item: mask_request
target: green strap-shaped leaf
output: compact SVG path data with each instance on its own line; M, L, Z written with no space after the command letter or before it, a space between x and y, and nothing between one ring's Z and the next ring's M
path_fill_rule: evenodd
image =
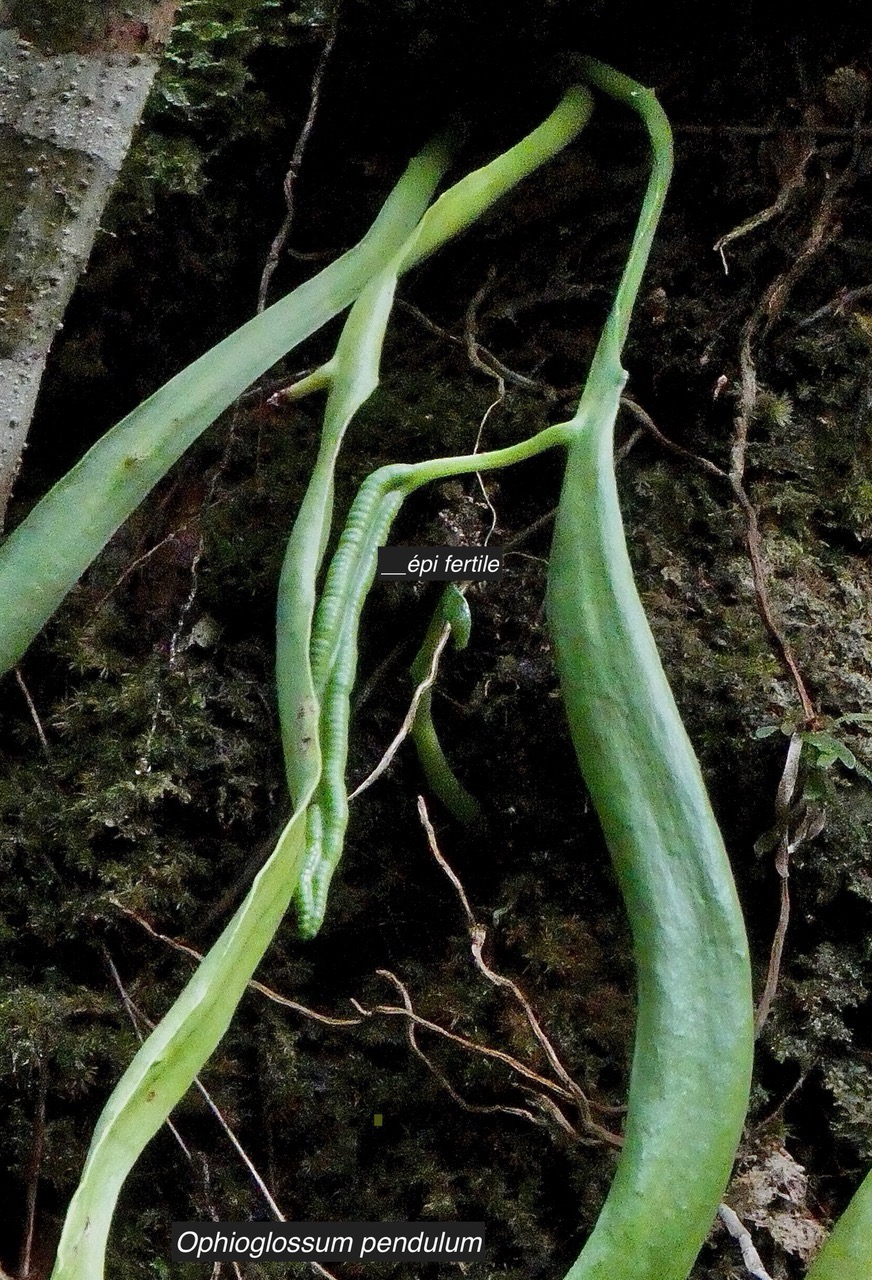
M0 548L0 673L16 664L31 641L116 530L195 440L257 377L351 303L377 271L396 254L410 235L405 209L409 189L431 189L444 169L445 154L437 147L414 158L367 234L355 247L283 299L247 323L169 381L102 437L38 504Z
M573 423L548 572L547 613L569 726L579 764L610 852L631 925L637 971L637 1021L624 1143L615 1177L593 1232L565 1280L685 1280L707 1234L730 1174L747 1107L753 1054L751 975L744 925L724 847L695 757L666 678L635 583L626 544L614 470L614 425L625 378L621 350L672 166L669 125L652 92L598 63L585 64L593 83L640 112L652 138L654 162L632 249Z
M103 436L35 507L0 547L0 674L13 667L108 540L184 452L246 388L276 362L353 302L370 279L390 262L406 241L405 200L408 189L441 174L446 159L441 147L430 148L414 159L366 236L355 247L282 300L248 322L169 381ZM483 210L572 139L590 116L591 98L585 90L570 90L549 118L520 143L446 192L422 222L423 236L411 243L400 270L414 266L448 238L467 227Z
M872 1171L861 1184L814 1261L807 1275L807 1280L868 1280L872 1273Z
M109 1229L121 1185L146 1144L156 1133L224 1035L248 983L287 910L305 848L305 811L304 807L292 816L275 850L258 875L251 891L170 1010L139 1050L106 1104L94 1133L78 1189L68 1210L53 1272L53 1280L101 1280Z
M361 246L197 361L105 436L43 500L0 549L0 598L14 606L0 611L0 670L13 664L108 538L182 452L241 390L286 351L350 303L406 243L400 265L406 269L465 226L493 200L569 141L587 120L592 102L584 91L572 91L545 122L517 147L457 185L437 202L438 216L407 237L411 190L420 192L441 168L442 158L431 150L414 161ZM68 1211L52 1280L102 1280L107 1237L118 1193L132 1165L220 1041L251 976L279 926L298 881L306 843L307 811L322 774L320 738L315 732L296 786L294 815L239 910L162 1021L140 1049L111 1096L96 1128L80 1184ZM305 573L315 575L325 543L325 519L330 500L329 467L324 467L320 492L305 520ZM334 408L340 437L346 407L362 400L373 366L362 358L360 368L349 362L346 382L336 378ZM388 301L383 280L350 323L349 334L380 345L379 324L371 322ZM347 616L356 624L368 580L351 576L334 646L328 636L326 653L336 653ZM313 700L312 715L318 714L307 652L302 696ZM399 504L399 495L387 494L382 510L390 514ZM311 633L311 616L306 612L302 632Z

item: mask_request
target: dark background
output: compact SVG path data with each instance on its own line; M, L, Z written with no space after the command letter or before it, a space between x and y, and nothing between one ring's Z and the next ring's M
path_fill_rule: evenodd
M778 998L761 1040L752 1110L731 1203L747 1218L772 1276L801 1277L810 1243L843 1207L872 1158L869 1008L872 853L867 713L872 712L870 336L863 297L810 316L870 282L870 22L860 2L784 19L778 6L433 3L345 1L296 191L293 250L333 256L361 235L414 150L450 120L463 138L456 174L508 145L550 111L576 52L591 52L655 87L676 129L676 177L627 348L631 392L673 441L727 465L742 329L770 286L804 254L828 199L834 208L821 246L754 347L761 390L748 455L747 486L760 512L772 605L841 758L809 741L799 790L804 804L826 812L825 831L794 855L792 916ZM4 1056L1 1262L14 1273L31 1195L36 1193L37 1275L45 1271L102 1102L136 1046L111 970L147 1016L159 1018L191 969L115 904L202 949L215 937L282 819L282 784L272 687L272 614L281 554L319 434L316 402L278 411L266 403L273 387L330 352L334 329L294 356L210 432L117 537L21 668L50 745L46 757L18 685L7 676L0 746L0 924L7 959L0 985L0 1052ZM183 7L176 41L49 367L12 521L97 437L156 386L252 314L263 262L284 213L282 184L332 15L315 7L209 0ZM487 1220L492 1256L473 1276L556 1277L578 1253L613 1174L611 1151L568 1134L493 1061L420 1036L454 1095L412 1054L400 1018L375 1015L356 1027L328 1027L250 995L203 1080L289 1218ZM542 616L548 514L557 499L559 460L548 458L486 481L502 542L516 541L504 583L472 592L473 637L465 654L447 653L433 709L452 763L486 808L486 826L466 832L431 802L441 844L489 934L492 964L521 985L573 1076L600 1105L621 1106L632 1039L632 958L618 896L568 743ZM768 830L798 698L759 619L737 503L702 469L642 437L620 465L622 500L641 590L725 832L751 934L757 993L762 989L779 903ZM644 180L645 150L635 121L602 102L582 140L401 286L401 296L456 339L478 291L477 338L538 388L509 387L483 438L495 447L556 421L572 406L623 260ZM286 997L341 1017L397 998L377 968L399 975L423 1017L545 1070L520 1009L473 971L459 903L430 856L414 809L423 781L409 747L357 807L322 935L305 945L284 928L260 976ZM381 462L470 449L497 385L467 360L465 349L398 308L385 353L382 386L351 431L336 496L342 511L362 477ZM121 1199L109 1275L166 1275L171 1219L269 1217L268 1208L209 1112L191 1096L176 1117L191 1158L164 1132L151 1144ZM356 783L373 767L400 724L412 689L407 672L437 597L378 585L365 619L349 774ZM399 519L397 541L480 542L492 516L472 478L420 494ZM728 248L729 276L711 248L718 236L771 204L792 178L803 144L815 150L782 212ZM736 1274L734 1246L716 1231L693 1273L699 1280ZM272 285L276 298L322 263L285 256ZM524 1106L538 1123L491 1109Z

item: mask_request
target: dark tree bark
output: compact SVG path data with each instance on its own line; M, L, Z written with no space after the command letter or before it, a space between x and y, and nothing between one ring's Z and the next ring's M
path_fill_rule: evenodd
M47 354L79 275L85 270L105 203L131 142L173 22L177 0L141 1L123 6L110 0L0 0L0 530L34 409Z

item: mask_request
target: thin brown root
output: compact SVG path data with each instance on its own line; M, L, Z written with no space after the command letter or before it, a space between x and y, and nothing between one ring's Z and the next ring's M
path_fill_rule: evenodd
M777 992L786 936L790 918L789 871L790 856L793 850L808 834L807 825L791 840L792 807L796 793L803 742L802 734L794 733L791 737L784 766L776 795L776 820L779 830L776 848L775 867L781 882L779 916L772 943L766 981L756 1010L754 1023L755 1035L759 1035L768 1017Z
M295 145L283 185L286 208L284 219L270 247L259 285L257 311L262 312L265 308L271 280L292 231L295 214L295 188L307 144L314 125L319 105L323 81L335 43L338 29L338 14L334 12L334 18L319 57L310 87L309 110Z
M289 999L281 995L261 982L251 979L247 986L282 1007L287 1008L323 1025L340 1027L360 1025L361 1018L338 1018L318 1012ZM115 899L111 899L114 906L143 929L152 937L200 964L204 958L203 954L186 944L159 932L143 917Z
M720 254L725 273L728 274L729 269L724 251L727 245L757 229L785 211L798 191L804 184L806 169L817 149L815 145L806 141L799 158L780 188L774 201L767 207L751 217L718 239L713 247L714 251Z

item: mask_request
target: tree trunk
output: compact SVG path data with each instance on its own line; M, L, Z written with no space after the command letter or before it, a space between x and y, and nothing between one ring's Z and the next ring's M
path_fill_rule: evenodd
M107 197L130 145L173 22L178 0L140 0L123 8L117 0L0 0L0 531L34 408L47 354L79 276L85 268Z

